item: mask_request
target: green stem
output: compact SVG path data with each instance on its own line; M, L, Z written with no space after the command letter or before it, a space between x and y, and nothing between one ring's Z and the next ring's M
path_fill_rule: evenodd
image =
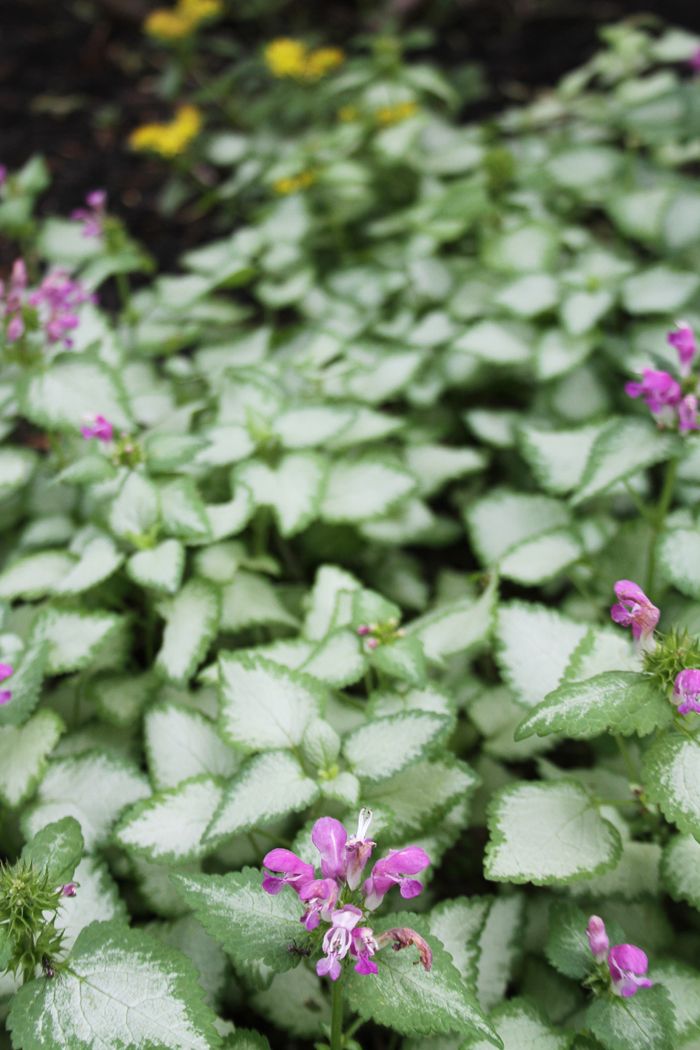
M630 497L634 503L641 516L646 520L649 525L655 528L656 518L654 514L643 502L639 496L630 485L628 481L625 481L624 484Z
M657 531L660 531L664 524L665 518L670 506L673 494L679 457L675 456L668 462L663 487L656 514L657 521L656 526Z
M615 739L622 756L622 757L631 780L636 783L638 779L638 776L633 766L627 749L622 737L618 734L615 734Z
M127 274L123 272L118 272L115 276L123 312L128 316L130 312L131 298L131 292L129 280Z
M331 1050L342 1050L343 1043L342 1028L343 1015L342 972L338 979L332 982L332 1002L331 1033L330 1046Z

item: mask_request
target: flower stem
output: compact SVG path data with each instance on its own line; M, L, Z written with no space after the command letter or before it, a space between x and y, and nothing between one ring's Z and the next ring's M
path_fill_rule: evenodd
M342 1034L343 1006L342 983L342 972L340 976L337 980L332 982L332 1002L331 1035L330 1044L331 1050L342 1050L343 1039Z
M672 500L678 463L677 455L668 461L663 486L658 505L654 513L654 519L652 523L654 531L650 546L647 566L646 587L647 593L652 593L654 588L654 581L656 564L655 563L656 554L655 549L657 538L662 529Z
M631 761L627 748L622 738L619 734L615 734L615 739L622 756L624 762L629 776L632 782L636 782L638 780L638 776Z

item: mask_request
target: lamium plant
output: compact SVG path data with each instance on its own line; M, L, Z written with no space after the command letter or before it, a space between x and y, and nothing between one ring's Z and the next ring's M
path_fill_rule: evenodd
M0 229L10 246L0 305L0 1031L0 1050L267 1050L287 1045L418 1050L694 1050L700 1037L700 463L696 333L700 324L700 196L697 189L698 38L637 20L604 29L602 50L549 94L478 124L457 123L468 82L420 60L421 35L386 25L351 46L281 33L247 56L225 36L232 14L210 0L155 11L144 28L163 66L164 123L130 129L127 144L163 158L162 208L210 212L221 236L188 251L161 275L114 214L113 199L97 186L67 219L39 214L50 174L40 157L0 176Z

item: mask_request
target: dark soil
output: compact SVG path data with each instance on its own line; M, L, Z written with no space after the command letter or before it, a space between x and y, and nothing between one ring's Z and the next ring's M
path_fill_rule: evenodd
M124 143L131 128L159 115L160 107L153 91L157 54L145 43L137 18L156 0L0 0L0 162L14 170L35 152L45 155L54 179L39 208L45 214L66 214L79 205L90 188L106 187L112 209L125 219L131 232L149 248L163 268L171 269L180 252L210 237L214 230L211 217L196 218L188 208L167 219L157 214L154 203L165 176L166 166L129 152ZM328 41L344 44L363 29L378 23L389 8L402 16L407 25L431 25L438 30L432 56L449 66L474 60L482 64L489 91L487 98L465 116L481 115L510 101L527 98L535 89L554 84L564 73L585 61L596 48L598 26L643 11L700 32L700 4L695 0L394 0L388 9L375 0L365 4L357 0L288 0L270 14L223 25L222 30L251 50L274 35L313 31ZM237 11L272 7L258 0L236 0ZM0 244L0 268L5 268L12 254L11 246Z

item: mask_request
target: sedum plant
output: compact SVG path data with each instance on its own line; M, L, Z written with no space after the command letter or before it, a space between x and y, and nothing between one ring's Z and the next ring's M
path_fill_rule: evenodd
M245 62L234 70L241 113L208 114L206 97L179 99L186 122L163 134L184 183L200 152L222 175L201 206L215 206L227 236L183 256L178 273L131 281L153 265L95 191L71 220L33 217L47 175L39 159L3 182L0 227L17 242L17 260L2 291L0 662L0 1011L14 1049L267 1048L267 1034L340 1050L403 1037L407 1050L691 1050L699 1038L700 646L697 422L700 207L691 164L698 158L696 38L624 25L606 30L604 50L546 97L482 125L459 127L449 113L456 95L437 70L402 59L400 43L383 35L360 57L337 56L307 76L315 50L300 42L297 72L249 89ZM122 301L119 313L99 305L112 278ZM276 122L283 94L295 99L294 120Z

